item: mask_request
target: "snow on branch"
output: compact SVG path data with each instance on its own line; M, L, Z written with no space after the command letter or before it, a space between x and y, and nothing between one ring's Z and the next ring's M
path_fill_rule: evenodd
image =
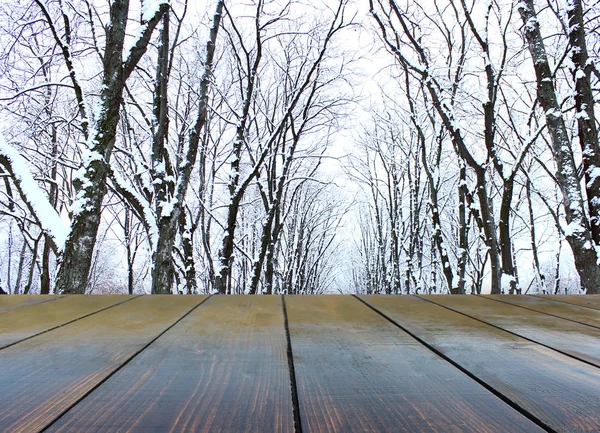
M161 19L164 13L168 10L169 4L169 0L147 0L142 3L142 22L137 31L131 46L126 50L126 54L123 63L124 75L126 79L131 73L147 49L151 36L156 26Z
M57 87L65 87L73 89L73 85L65 83L59 82L49 82L45 83L26 88L8 97L4 97L0 98L0 101L6 101L15 99L22 95L27 93L33 91L52 86Z
M63 221L58 213L50 203L45 194L33 177L26 161L17 150L8 144L0 132L0 162L9 173L15 182L21 196L33 214L34 218L38 221L43 231L47 233L53 240L56 248L59 252L63 250L69 233L68 227Z
M151 248L154 251L158 242L158 228L156 222L156 218L149 202L125 181L112 166L109 166L109 176L112 181L114 186L118 193L122 195L130 204L138 215L148 235Z

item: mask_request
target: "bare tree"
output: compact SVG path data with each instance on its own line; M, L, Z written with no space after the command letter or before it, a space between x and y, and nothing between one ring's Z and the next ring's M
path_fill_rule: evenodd
M292 75L285 82L295 84L286 88L283 84L280 92L289 91L283 98L286 104L277 111L275 117L267 119L266 136L259 131L253 129L256 125L254 109L257 101L261 70L267 45L277 43L278 35L281 31L284 35L286 31L275 26L292 3L285 3L274 16L265 14L265 4L260 0L254 8L252 45L246 40L230 14L230 27L228 31L232 44L236 49L235 55L236 59L235 74L240 77L238 85L241 95L241 106L235 117L237 118L235 137L232 143L230 155L230 174L227 188L229 198L226 202L226 214L223 237L218 253L214 287L218 293L231 293L230 283L235 243L235 235L239 212L246 192L256 178L276 145L290 127L292 118L308 113L313 93L319 89L319 71L323 66L334 36L347 25L344 15L345 1L340 1L325 25L305 35L310 39L318 41L318 46L311 42L307 57L294 59L294 63L298 64ZM259 143L255 154L247 153L251 165L242 173L242 157L245 151L250 145L251 138L249 134L252 129L255 133Z
M558 103L552 75L546 51L539 24L532 0L524 0L518 4L518 9L524 24L523 30L530 51L537 80L538 99L541 107L544 111L547 127L550 133L553 154L557 167L556 178L562 192L567 226L566 237L573 252L575 263L581 279L582 286L590 293L597 293L600 289L600 268L597 264L597 256L594 247L590 223L586 214L571 143L561 109Z

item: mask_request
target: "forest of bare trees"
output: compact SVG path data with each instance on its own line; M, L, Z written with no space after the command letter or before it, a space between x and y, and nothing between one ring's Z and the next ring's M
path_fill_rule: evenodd
M346 292L353 293L600 293L600 148L596 114L600 98L600 4L582 0L429 0L321 0L307 3L293 0L204 1L172 0L7 0L0 7L0 288L7 293L191 293L249 294Z

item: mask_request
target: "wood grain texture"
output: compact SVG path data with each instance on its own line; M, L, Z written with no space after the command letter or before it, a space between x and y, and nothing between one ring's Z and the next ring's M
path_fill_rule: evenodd
M414 297L404 296L396 297L374 295L361 297L406 329L432 346L481 380L556 431L569 432L600 431L600 369L580 362L551 350L475 320Z
M537 296L501 295L490 296L491 299L507 302L510 304L516 305L560 317L577 322L583 323L600 328L600 309L588 308L584 306L566 303L554 298Z
M281 300L280 296L215 296L208 300L160 338L47 430L57 432L293 432L293 415L290 382L286 352L287 346Z
M437 304L445 306L542 344L584 360L600 368L600 329L594 328L559 318L489 299L485 296L439 296L433 295L421 297Z
M504 302L545 313L566 319L600 328L600 310L596 310L559 302L550 299L538 297L517 295L486 295L486 298Z
M571 304L600 310L600 295L530 295L544 299L548 299L563 303Z
M355 298L333 295L310 296L285 296L293 351L300 410L303 432L536 432L542 430L480 385Z
M149 342L206 297L166 296L155 295L140 297L35 337L0 351L0 431L13 433L20 432L30 433L39 431L87 393Z
M2 313L36 304L55 300L59 298L59 296L53 295L4 295L0 297L0 313Z
M105 295L99 296L71 295L49 302L40 303L0 314L0 349L21 340L51 329L131 298L125 295Z

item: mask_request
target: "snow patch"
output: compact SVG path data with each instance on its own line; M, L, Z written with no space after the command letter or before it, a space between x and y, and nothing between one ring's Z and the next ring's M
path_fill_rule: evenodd
M130 44L127 44L127 48L125 50L126 55L123 61L124 63L128 61L131 54L133 50L137 45L140 39L142 38L148 27L148 23L153 17L157 15L161 6L166 4L166 5L170 4L168 0L146 0L142 2L142 24L137 28L136 33L132 40Z
M60 216L48 200L45 193L34 179L26 161L19 153L18 151L7 143L3 135L0 132L0 154L6 157L9 161L15 177L29 204L33 210L43 229L46 232L52 237L59 251L63 250L69 233L69 229L63 222Z
M509 292L511 285L515 283L516 281L514 276L507 274L503 273L501 277L501 289L503 293Z
M170 217L173 211L175 206L178 202L177 198L170 201L164 201L159 204L159 206L161 209L161 218L166 218Z
M600 175L600 168L598 167L593 166L591 167L590 167L587 173L588 175L588 179L587 188L592 187L593 184Z
M585 232L584 228L577 221L573 221L567 225L564 229L565 236L569 237L570 236L577 236L580 234Z

